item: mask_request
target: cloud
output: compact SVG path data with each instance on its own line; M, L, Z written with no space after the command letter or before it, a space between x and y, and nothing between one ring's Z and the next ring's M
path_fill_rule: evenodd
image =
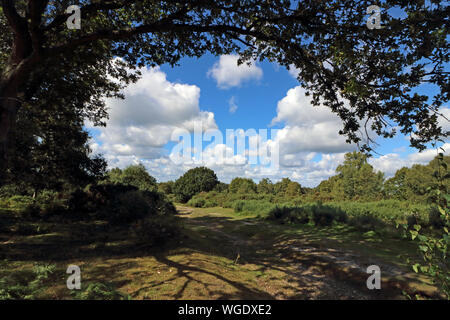
M288 71L291 76L296 79L298 79L298 78L300 71L299 69L294 66L296 65L291 64L290 66L289 64L289 69Z
M255 61L251 61L251 65L250 66L246 63L239 65L237 63L239 56L237 55L222 55L219 59L208 72L208 76L216 80L217 86L222 89L228 89L232 87L239 87L245 82L252 80L260 80L263 76L263 72L261 68L256 65Z
M113 163L123 163L133 161L137 159L151 159L161 157L162 148L171 140L172 133L178 130L184 130L193 131L195 123L201 122L203 130L217 128L213 113L200 110L199 104L200 88L194 85L169 82L166 78L166 74L157 68L142 68L142 78L136 83L131 85L124 89L125 100L115 99L106 99L106 103L109 113L109 119L105 128L95 129L97 146L95 148Z
M395 172L403 167L410 167L415 164L419 164L426 165L437 156L437 149L428 149L421 152L416 152L412 153L405 157L403 157L397 153L392 153L381 156L377 158L370 158L369 163L377 170L381 171L385 173L386 177L391 177L395 175ZM450 143L446 143L442 146L444 149L447 155L450 151Z
M450 130L450 109L449 107L445 107L438 111L444 116L439 116L438 119L439 126L441 126L443 132L449 132Z
M234 114L237 111L238 107L236 103L236 99L235 96L232 96L229 101L229 112L230 114Z
M355 145L347 144L344 136L339 135L339 130L342 129L342 120L328 108L324 106L313 106L310 102L309 98L305 95L305 90L299 86L289 90L284 98L278 102L276 117L272 121L272 125L282 122L287 125L279 131L277 139L280 144L280 153L286 153L290 154L294 153L303 152L340 153L355 150Z

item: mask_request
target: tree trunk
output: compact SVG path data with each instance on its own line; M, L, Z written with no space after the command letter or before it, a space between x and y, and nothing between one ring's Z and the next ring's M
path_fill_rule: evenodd
M19 106L19 100L17 100L17 93L15 97L0 95L0 186L4 185L6 178L6 172L8 164L8 159L9 149L11 142L11 138L16 120L17 111Z

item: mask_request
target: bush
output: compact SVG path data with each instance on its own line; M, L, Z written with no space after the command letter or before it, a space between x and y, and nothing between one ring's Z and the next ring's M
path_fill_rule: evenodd
M123 170L116 168L108 172L108 182L115 184L128 185L136 187L142 191L156 191L158 187L155 178L150 175L142 164L137 165L133 165L129 166Z
M46 280L56 269L56 265L35 265L32 270L33 271L23 270L19 271L5 277L0 278L0 300L11 300L15 299L19 300L30 299L36 299L45 288L43 285Z
M327 211L313 211L313 221L316 226L330 226L332 223L334 219L334 217L332 213Z
M233 208L235 212L242 212L244 207L245 203L244 201L235 201L233 204Z
M309 223L312 215L312 211L310 207L305 207L301 208L297 207L294 207L290 212L289 222L292 223L301 224L305 224Z
M368 215L360 215L362 216L357 216L350 219L349 224L350 225L354 227L358 230L363 232L372 231L383 228L385 226L383 222L376 218L372 216Z
M442 216L437 207L434 207L430 208L428 219L429 220L429 224L434 228L438 230L442 229L445 225L445 222Z
M90 283L84 290L80 291L75 291L72 293L75 299L84 300L123 300L129 297L115 290L112 286L106 284L95 282L97 283Z
M206 208L217 207L218 205L218 203L214 200L207 200L204 204L203 208L204 207Z
M312 219L316 226L329 226L335 221L341 223L346 223L348 219L347 215L344 211L339 208L319 204L312 207Z
M13 196L8 198L4 198L2 202L3 202L2 205L7 208L15 210L21 211L25 210L28 206L33 204L34 203L34 199L33 198L28 196L15 195Z
M292 208L282 206L284 207L282 207L276 206L270 211L268 215L268 219L277 220L284 220L290 213L292 209Z
M187 204L190 206L194 207L203 208L205 205L205 199L201 198L197 198L194 196L193 198L189 200Z
M78 190L73 193L69 203L69 207L72 215L78 218L85 218L104 219L109 221L113 224L129 223L143 218L148 215L167 215L176 213L176 208L163 194L153 191L141 191L136 187L128 185L112 184L103 184L101 185L90 185L84 190Z
M119 195L113 202L111 206L108 206L108 212L105 212L106 218L108 220L113 224L123 224L130 223L137 220L142 218L148 215L156 215L156 208L151 206L148 201L140 191L130 191Z
M185 174L175 181L173 191L176 195L178 200L183 203L187 202L195 195L201 192L207 192L213 190L214 188L219 182L216 175L213 170L209 169L205 167L199 167L187 171Z
M301 207L277 206L274 208L272 208L268 215L268 219L276 220L282 223L293 224L306 224L310 222L312 216L312 212L311 207Z
M177 216L155 216L153 217L149 217L140 220L134 223L130 229L132 236L136 242L138 244L151 247L159 246L165 243L170 240L174 239L178 237L180 233L180 227Z
M44 190L37 195L35 203L28 208L27 207L27 211L33 213L39 209L39 216L46 218L55 215L59 215L63 213L67 210L67 199L64 199L63 194L48 190Z

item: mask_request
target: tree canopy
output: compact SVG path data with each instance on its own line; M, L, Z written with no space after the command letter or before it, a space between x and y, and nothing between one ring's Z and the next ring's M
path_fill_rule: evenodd
M216 175L213 170L205 167L197 167L189 170L178 179L175 182L173 190L178 199L182 202L186 202L190 199L196 194L200 192L205 192L213 190L214 188L219 182Z
M17 109L30 103L37 104L45 91L40 84L46 79L60 85L54 93L61 99L68 91L80 89L84 112L90 105L92 113L105 116L100 101L94 98L92 103L87 103L86 96L95 97L117 93L117 88L107 79L115 79L126 82L135 80L113 57L120 57L129 70L146 65L177 64L182 57L198 57L208 52L218 55L236 52L241 55L241 62L266 59L284 66L298 68L298 79L311 95L314 104L325 104L343 120L343 127L340 133L347 136L349 142L357 142L362 150L371 150L374 134L392 138L398 130L411 137L411 146L423 150L428 142L448 136L438 124L439 109L449 98L449 73L447 69L449 59L448 30L449 4L441 1L425 1L386 0L381 3L382 29L367 29L367 1L344 0L322 1L254 0L238 1L180 0L176 1L126 0L81 0L72 2L61 0L2 0L0 15L0 49L0 164L4 167L7 158L8 142L16 122ZM65 12L70 3L81 7L82 21L80 30L67 30L66 21L71 14ZM433 94L424 94L419 90L423 84L434 88Z
M336 170L337 175L329 178L328 180L321 182L317 188L320 193L327 194L333 199L342 200L375 200L381 197L384 180L384 173L375 171L373 167L367 162L368 157L366 154L359 152L346 153L343 164L339 165Z
M109 182L116 184L129 185L134 186L143 191L156 191L158 188L156 179L150 175L142 164L136 165L131 165L122 170L118 168L115 168L109 171L107 177Z

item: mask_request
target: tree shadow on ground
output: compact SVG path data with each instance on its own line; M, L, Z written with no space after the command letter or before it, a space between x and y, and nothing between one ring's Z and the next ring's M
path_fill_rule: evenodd
M211 215L195 217L184 215L180 217L185 223L181 245L178 238L165 247L153 248L138 246L130 240L129 229L124 227L113 227L97 222L57 223L47 226L55 232L27 236L15 236L3 232L0 236L0 259L27 261L50 261L63 263L67 261L86 261L90 264L108 260L108 263L100 263L89 268L89 281L106 281L118 288L130 285L140 275L128 272L134 268L137 273L154 272L162 266L175 269L175 273L165 278L154 277L150 280L139 280L138 285L131 293L132 298L144 298L146 293L165 288L167 293L154 295L166 299L212 299L362 299L397 298L399 291L368 292L366 285L366 277L361 279L361 273L340 272L340 265L330 258L333 254L321 246L313 237L295 237L277 231L273 225L249 219L234 220L228 217ZM147 270L135 260L123 262L125 259L143 259L150 258L156 260L156 265L147 266ZM316 254L311 254L305 249L312 249ZM293 250L294 247L302 250Z

